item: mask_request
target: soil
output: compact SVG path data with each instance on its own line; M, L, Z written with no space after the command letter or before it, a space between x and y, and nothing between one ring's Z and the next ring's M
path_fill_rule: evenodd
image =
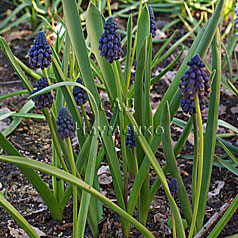
M25 217L30 224L45 233L45 237L59 237L68 238L72 237L72 201L70 200L65 209L62 222L53 220L47 208L38 194L25 177L24 177L16 166L0 161L1 178L0 179L0 190L11 204ZM51 143L51 136L46 122L41 120L23 119L21 123L18 127L8 138L19 151L24 156L46 163L52 164ZM206 221L225 203L236 196L238 189L238 177L233 174L224 168L213 166L210 188L213 192L220 186L219 190L216 194L209 197L206 209ZM162 187L160 187L151 205L148 218L147 227L157 237L172 237L171 229L167 222L170 212L169 205ZM14 54L21 59L24 63L28 64L26 57L28 51L33 41L33 33L26 22L2 35L10 40L9 43ZM9 63L2 50L0 50L0 95L24 89L24 86ZM222 86L221 93L221 103L220 107L219 118L237 127L238 99ZM105 206L104 207L104 219L100 220L101 237L122 237L120 221L119 216ZM184 146L177 159L183 180L186 186L187 191L191 196L191 179L193 162L183 156L193 155L193 145L190 139ZM21 231L15 221L0 207L0 237L20 237ZM179 67L182 62L178 62L169 74L152 86L151 93L151 101L153 109L157 107L162 97L170 84L169 78ZM0 101L0 108L6 108L17 111L27 102L28 94L5 99ZM218 237L224 237L238 233L238 213L237 210ZM153 73L159 72L173 60L177 56L175 51L167 59L157 66ZM108 184L101 187L102 191L110 198L115 198L113 191L112 184ZM14 9L13 5L7 5L0 1L0 20L2 20L7 9ZM182 130L172 123L172 140L176 142ZM156 156L162 167L165 162L162 148L160 146L156 154ZM158 25L163 23L167 24L168 16L155 14ZM238 134L226 139L234 146L238 146ZM43 173L39 173L45 182L52 188L51 177ZM177 38L179 38L186 32L186 28L181 24L177 26L178 30ZM175 117L187 120L188 117L180 108ZM143 237L135 228L131 227L131 237ZM151 167L150 174L151 184L155 181L156 175ZM218 133L229 133L232 132L219 126ZM93 237L88 226L86 227L85 237ZM216 146L216 155L221 156L224 152ZM161 44L154 44L153 53L157 52ZM192 40L187 40L185 45L190 46ZM207 111L205 111L203 116L205 124ZM31 78L30 80L34 86L36 81ZM166 36L171 35L171 32L166 32ZM227 77L227 69L223 72ZM101 165L107 165L104 160ZM18 32L13 38L14 32ZM34 109L32 112L39 112ZM172 31L175 29L168 29ZM179 203L178 199L175 200Z

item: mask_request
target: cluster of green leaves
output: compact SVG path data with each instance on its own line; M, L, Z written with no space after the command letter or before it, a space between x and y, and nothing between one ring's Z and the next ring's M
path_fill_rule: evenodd
M22 172L32 183L48 207L54 219L61 220L65 206L73 193L73 237L83 237L87 221L95 238L99 236L98 222L103 216L102 202L120 215L124 237L129 237L130 224L137 228L145 237L155 237L146 227L146 223L149 207L161 183L170 205L172 215L173 231L178 237L185 238L186 234L180 211L170 191L166 177L167 173L178 180L179 187L178 196L185 219L189 229L189 237L195 235L203 225L208 191L210 183L214 154L216 144L222 147L231 159L231 163L221 158L216 158L216 163L224 166L237 175L238 162L234 155L238 153L237 148L224 140L217 132L217 124L230 128L237 133L237 129L222 121L218 121L218 116L220 97L220 89L222 78L221 43L219 26L225 1L220 0L212 16L205 25L201 26L202 18L195 27L184 36L162 55L165 49L173 39L176 33L166 40L152 60L152 37L150 33L150 20L147 5L140 1L136 28L132 24L132 13L128 18L126 34L122 41L123 46L126 42L126 56L120 61L109 63L101 56L98 48L105 21L98 6L102 7L101 3L107 4L109 15L112 15L109 1L93 1L89 4L86 14L86 26L87 40L83 31L82 24L78 11L81 1L76 5L74 0L63 0L62 5L64 13L64 19L58 18L66 30L62 37L57 37L56 42L52 49L53 53L51 66L42 73L32 70L13 55L6 41L1 36L0 41L1 47L31 96L28 101L19 113L14 112L0 115L1 119L11 116L15 118L9 128L0 135L0 145L8 156L0 156L0 160L16 164ZM199 103L196 98L196 105L197 113L186 122L180 120L174 117L180 105L181 94L178 84L188 68L187 63L195 54L199 54L203 59L211 44L212 51L212 65L210 69L212 82L212 92L210 97L208 119L206 128L203 132ZM47 119L52 136L53 161L52 166L25 158L21 155L6 137L19 125L21 118ZM150 86L155 83L178 62L182 55L183 48L174 62L170 64L158 75L152 78L151 73L152 69L180 45L188 37L194 33L197 28L198 33L175 77L162 99L153 116L150 102ZM177 165L176 159L188 137L191 130L195 135L195 144L193 176L193 198L191 204ZM65 141L60 140L57 130L56 117L61 107L66 104L77 125L77 136L81 153L76 154L72 147L69 138ZM87 91L93 118L92 126L86 133L82 133L83 127L83 119L72 93L72 87L77 85ZM97 172L105 155L110 168L117 204L114 203L100 193ZM135 129L136 141L136 148L132 152L125 144L125 134L120 132L121 144L121 154L116 152L112 134L117 126L122 130L128 126L129 121ZM43 115L28 113L35 106L30 98L54 90L56 95L52 109L42 109ZM26 231L32 237L38 237L16 210L7 203L6 199L1 196L0 203ZM33 88L24 72L38 80L44 73L51 82L50 86L32 95ZM238 201L237 196L223 217L213 230L213 234L218 234L238 207ZM109 124L104 110L100 110L101 102L98 91L98 87L107 93L112 109L112 117ZM172 147L170 125L172 121L182 127L183 131L174 148ZM53 193L34 170L34 169L53 175ZM166 164L162 169L154 155L162 141ZM135 82L130 85L131 70L134 56L137 60ZM150 185L149 169L151 165L158 177L151 187ZM134 98L134 115L128 108L127 102ZM128 193L128 181L131 176L134 180L132 191ZM78 75L82 78L85 87L75 82ZM132 217L137 202L138 220ZM137 133L143 128L150 128L150 133ZM96 84L94 80L95 75L99 78L101 84ZM123 74L121 64L125 60L125 70ZM64 181L69 182L68 188L64 189ZM162 127L163 134L155 133ZM63 51L63 57L61 62L59 53ZM27 92L25 91L20 91L10 96ZM80 200L80 206L77 210L77 200ZM105 132L105 128L111 132L112 127L112 133ZM103 145L99 147L99 138ZM123 176L120 168L122 162ZM93 53L95 61L90 57ZM81 111L85 112L82 104ZM3 94L2 99L7 97Z
M4 20L0 23L0 34L1 34L16 26L26 20L29 20L32 26L32 28L34 28L38 25L36 32L38 32L40 28L41 29L43 25L46 25L51 26L50 22L54 23L54 20L56 16L62 9L61 1L59 0L51 0L53 1L47 0L43 1L35 0L14 0L12 4L15 4L16 7L14 9L10 14L6 15ZM11 21L15 16L18 20L12 22ZM16 17L19 16L21 17Z
M161 31L164 32L170 28L177 25L181 23L190 31L192 30L191 26L196 26L198 22L198 19L200 16L205 24L208 20L208 16L214 12L216 1L206 0L201 1L193 0L189 1L179 0L149 0L145 1L152 6L154 11L160 13L166 12L170 15L171 21L162 28ZM236 14L235 5L236 1L231 0L227 0L224 4L224 10L223 10L220 24L225 26L225 29L221 37L222 41L226 38L228 41L226 48L222 43L222 47L225 51L226 56L222 62L222 69L224 69L227 65L229 69L229 80L222 74L222 85L224 86L235 95L238 95L237 89L234 85L238 77L232 77L233 70L231 65L233 60L237 70L238 65L237 56L234 49L237 41L237 36L234 34L236 30L234 24L236 18ZM139 7L139 1L129 0L120 0L121 2L118 7L118 11L114 13L114 16L118 16L127 18L132 10L133 15L137 15ZM209 63L205 62L210 72L212 67ZM199 26L194 31L198 33L200 30ZM195 40L195 33L192 33L191 37ZM154 40L154 42L160 42L164 39L160 39L158 40ZM188 49L188 46L181 44L187 49ZM126 32L121 31L122 34L126 34Z

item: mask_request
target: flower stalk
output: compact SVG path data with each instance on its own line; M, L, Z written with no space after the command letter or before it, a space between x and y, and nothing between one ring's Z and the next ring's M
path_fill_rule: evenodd
M199 156L198 175L197 180L196 193L194 207L192 221L189 233L189 238L192 238L194 233L195 231L196 233L196 224L198 209L199 200L201 188L202 179L203 169L203 155L204 151L203 142L204 144L203 137L202 116L201 115L200 105L199 101L198 92L196 92L195 95L195 106L198 119L199 137Z

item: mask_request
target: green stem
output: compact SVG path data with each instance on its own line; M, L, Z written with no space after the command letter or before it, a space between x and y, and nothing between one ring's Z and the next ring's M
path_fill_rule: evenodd
M83 115L85 121L88 131L89 134L90 132L90 127L86 112L84 107L82 103L80 105Z
M134 165L135 169L134 168L135 174L135 178L137 176L139 169L138 168L138 164L136 155L136 151L134 147L133 146L132 151L134 161Z
M197 179L198 161L198 122L197 115L196 112L193 116L193 120L194 136L194 156L193 163L192 180L192 206L194 206L195 199L197 188Z
M176 238L176 229L174 216L172 210L171 212L172 224L173 234L173 238Z
M52 137L56 151L58 156L57 157L59 160L59 164L61 164L63 168L67 173L68 171L68 170L63 158L62 155L59 144L57 138L54 128L53 124L52 119L51 117L48 109L44 109L44 114L48 122Z
M173 178L177 178L178 183L179 187L178 192L178 197L180 201L182 210L184 214L186 220L189 226L191 225L192 217L192 211L189 198L185 187L180 173L174 153L171 139L171 135L170 122L171 124L170 115L170 110L168 102L166 102L166 104L163 110L161 121L161 126L164 130L162 136L162 143L164 154L164 156L168 165L168 167L170 174Z
M73 238L78 238L76 237L77 231L77 186L73 185L72 187L73 191ZM71 142L69 137L67 137L66 140L68 147L70 155L70 159L71 171L73 176L76 176L76 168L75 164L74 157L72 149Z
M44 76L48 79L50 85L51 85L51 81L50 83L49 78L46 68L44 68L43 71Z
M126 148L125 141L125 136L123 132L124 126L124 120L123 109L121 112L120 108L121 108L123 104L122 101L122 93L119 75L117 68L117 65L115 61L113 61L113 70L116 77L115 78L116 80L117 94L119 102L118 109L119 107L119 124L121 132L120 134L121 140L122 159L123 163L123 167L124 187L124 193L123 195L125 207L127 207L128 189L128 183L127 164ZM123 228L124 237L126 238L129 237L129 233L130 227L127 222L127 224L121 228Z
M122 159L123 163L123 167L124 185L124 197L125 207L127 203L128 191L128 184L127 165L127 160L126 151L125 140L125 136L123 132L124 126L124 118L123 111L119 110L119 121L121 133L120 132L121 141ZM116 62L114 60L113 63L113 69L116 76L116 83L118 99L119 103L118 108L122 107L123 104L122 99L122 93L119 75L117 68Z
M112 16L111 6L110 5L110 1L108 0L107 1L108 12L109 16Z
M200 195L202 178L203 168L203 155L204 151L203 142L203 134L202 119L199 101L198 94L196 91L195 96L195 102L197 117L198 121L199 133L199 161L198 170L197 187L195 199L193 214L191 228L190 226L189 238L192 238L195 228L197 217L198 210L199 200Z

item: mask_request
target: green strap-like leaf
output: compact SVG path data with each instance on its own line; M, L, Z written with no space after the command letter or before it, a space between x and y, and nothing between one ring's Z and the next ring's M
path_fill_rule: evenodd
M29 237L34 238L40 238L40 237L27 221L25 219L8 201L2 196L0 194L0 204L11 216L19 225L29 236Z
M144 124L143 117L144 113L143 112L143 89L144 85L143 81L145 68L146 62L147 42L146 37L145 39L139 55L138 57L137 68L135 76L134 101L134 105L135 111L134 115L138 125L142 128L143 128ZM138 164L140 167L141 162L143 158L143 151L141 147L136 138L137 148L136 146Z
M236 211L238 208L238 196L237 194L235 198L225 213L213 229L209 235L208 238L214 238L218 236L219 234L223 229L232 216Z
M129 87L129 83L131 75L131 67L130 69L131 63L132 53L132 16L131 14L128 20L127 27L127 46L126 63L124 77L124 78L126 85L127 89Z
M154 238L154 235L150 232L142 225L135 219L127 213L117 205L104 196L99 192L84 182L80 179L64 171L49 165L40 162L25 158L16 156L0 156L0 160L11 163L26 167L27 169L32 168L33 168L45 173L50 174L66 181L89 193L94 196L105 204L118 214L129 222L138 229L141 233L145 235L145 237L152 238Z
M61 220L62 218L62 212L57 201L52 192L49 188L44 182L41 178L34 170L35 169L30 169L20 165L18 166L21 171L29 180L40 195L50 211L53 218L57 220ZM5 136L0 132L0 145L7 154L9 155L20 156L17 158L21 158L21 155Z
M45 120L45 119L44 115L40 114L30 113L20 113L22 112L17 113L13 111L14 112L6 113L0 113L0 120L3 120L5 118L11 117L20 118L18 117L22 118L26 118L37 119Z
M86 48L84 36L76 5L74 0L62 0L66 26L70 37L70 38L78 63L80 70L81 75L85 85L92 93L96 101L97 105L100 105L101 101L93 78L88 57L88 53ZM123 183L120 169L117 156L113 142L112 137L107 135L104 133L100 136L102 137L103 145L105 149L107 160L109 164L111 173L112 174L114 187L117 198L117 201L120 207L125 208L123 197ZM109 125L104 111L102 109L100 112L100 128L104 128L104 126L109 129Z
M162 142L164 154L167 164L169 168L169 171L172 177L177 179L179 187L178 194L178 195L182 209L188 224L191 225L192 215L192 211L190 201L188 195L181 177L180 172L177 165L176 159L174 155L171 138L170 123L170 119L169 104L167 103L164 108L162 118L161 125L164 131L162 135Z
M3 134L6 136L10 135L17 127L21 122L22 121L22 117L16 117L11 123L6 130L3 131ZM34 108L34 102L31 100L30 100L21 108L20 113L26 113L32 109Z
M97 129L96 129L95 133L92 138L89 155L86 171L85 176L85 182L91 186L93 186L94 177L96 164L97 155L98 147L98 141L99 133ZM77 232L77 237L79 237L83 238L84 236L84 232L86 224L87 215L89 207L91 196L90 194L85 191L83 191L82 196L80 203L80 207L78 217L77 227L78 225ZM98 123L98 118L93 125L97 128L99 124ZM94 132L95 131L91 132L94 133Z
M160 179L167 197L169 201L171 208L175 218L176 224L176 229L178 233L178 237L181 238L185 238L185 232L183 227L182 220L180 213L176 204L170 192L166 178L157 160L154 155L154 154L150 146L143 135L139 135L135 134L144 152L148 158L154 169ZM133 117L129 111L126 111L127 116L131 123L134 127L137 131L138 129L138 125Z
M211 176L213 162L213 158L215 147L216 141L217 127L219 110L220 98L221 76L221 53L220 34L218 29L212 45L212 54L213 70L217 70L211 86L211 93L209 103L209 110L208 114L207 125L204 140L204 162L203 171L202 184L199 203L198 218L198 229L201 229L204 217L205 207L206 209L207 197Z
M0 44L4 52L12 66L24 84L27 90L31 93L33 91L33 87L28 79L17 62L11 50L6 41L3 37L0 37Z
M10 24L5 27L3 28L5 29L0 30L0 34L2 34L11 28L19 24L25 20L30 18L32 16L28 13L26 13L24 14L18 18L14 21L10 23Z
M148 9L146 4L145 4L140 17L139 19L138 26L137 32L138 30L138 35L136 49L136 58L138 58L144 43L145 37L148 37L150 32L150 19Z
M17 6L14 10L15 11L10 12L12 13L8 15L5 19L1 21L0 25L0 29L4 27L3 26L7 24L13 17L17 15L17 13L26 7L31 5L30 1L27 3L23 3Z

